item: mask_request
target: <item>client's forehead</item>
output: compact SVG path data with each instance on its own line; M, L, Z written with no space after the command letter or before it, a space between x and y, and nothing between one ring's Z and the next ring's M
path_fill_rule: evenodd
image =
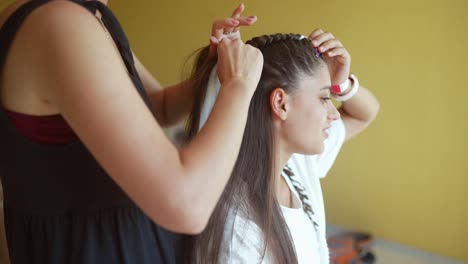
M304 88L308 87L313 89L317 91L326 90L328 90L327 91L331 89L331 82L330 77L328 71L328 69L324 68L326 69L319 69L316 73L312 75L308 74L301 74L298 79L298 83L300 87L300 88Z

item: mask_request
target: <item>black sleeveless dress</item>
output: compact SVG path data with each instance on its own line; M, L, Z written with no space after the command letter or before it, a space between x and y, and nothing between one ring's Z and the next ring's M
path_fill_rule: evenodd
M180 254L180 235L167 231L151 221L111 179L79 140L63 145L39 145L27 140L13 127L4 110L0 106L0 175L4 190L4 206L5 224L9 253L12 264L23 263L65 264L82 263L96 264L119 263L149 264L160 263L178 263L177 258ZM96 1L87 2L75 0L74 2L84 7L94 14L98 9L102 16L102 20L116 43L135 87L149 107L148 100L134 65L133 57L126 37L115 17L105 5ZM15 35L25 18L34 10L47 2L46 0L34 0L28 2L13 13L0 30L0 73L3 70L7 54Z

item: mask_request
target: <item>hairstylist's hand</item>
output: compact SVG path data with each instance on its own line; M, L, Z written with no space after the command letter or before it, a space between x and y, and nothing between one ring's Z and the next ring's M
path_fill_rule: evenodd
M227 38L231 40L236 39L240 39L241 37L239 29L242 26L251 26L256 22L257 18L256 16L240 17L245 8L244 4L242 3L235 9L231 17L217 20L213 24L210 39L210 56L216 56L216 47L223 38Z
M242 81L246 89L253 94L259 82L263 66L263 56L260 50L250 45L245 44L239 39L232 40L225 38L220 41L217 48L218 58L218 74L221 84L230 82L231 81Z
M320 53L324 55L327 61L332 83L334 85L340 84L346 81L350 74L351 57L349 53L343 46L341 42L337 39L329 32L325 32L321 29L316 29L308 36L312 41L312 46L318 48Z

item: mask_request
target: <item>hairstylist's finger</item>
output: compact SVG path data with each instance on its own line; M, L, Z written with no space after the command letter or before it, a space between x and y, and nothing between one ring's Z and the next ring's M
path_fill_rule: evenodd
M319 35L323 33L323 30L319 28L314 30L309 34L308 38L312 40L313 39ZM314 46L316 47L315 44Z
M245 6L242 2L234 11L231 16L232 18L236 18L236 19L240 17L240 16L244 10L245 8ZM239 29L239 27L234 27L236 28L233 28L232 32L237 32Z
M324 32L326 33L322 33L315 37L311 39L314 46L314 47L318 47L324 42L334 38L333 34L329 32Z
M250 26L254 24L257 20L257 17L255 16L250 16L248 17L242 17L236 18L239 22L239 26L234 28L232 32L237 32L240 28L242 26Z
M339 47L343 47L342 43L337 39L331 39L324 42L319 46L319 50L321 53L325 53L328 50Z
M239 26L249 26L254 24L257 20L257 16L249 16L247 17L240 17L236 18L239 22Z
M329 50L325 53L327 57L331 58L336 57L343 63L348 62L351 60L350 54L348 52L344 47L338 47ZM339 58L340 57L342 58Z
M232 41L230 39L225 37L226 38L219 39L218 42L218 50L221 49L226 48L226 46L230 46L229 45Z
M240 16L244 10L245 8L245 6L242 2L233 12L231 17L235 18L240 17Z
M216 57L217 53L217 47L222 39L228 38L226 37L228 36L224 35L219 39L213 36L210 36L209 40L210 44L209 51L209 56L212 57Z
M234 27L238 26L240 22L236 19L232 18L223 18L225 19L220 19L215 21L212 26L212 30L211 35L217 38L218 40L222 38L224 34L230 32Z

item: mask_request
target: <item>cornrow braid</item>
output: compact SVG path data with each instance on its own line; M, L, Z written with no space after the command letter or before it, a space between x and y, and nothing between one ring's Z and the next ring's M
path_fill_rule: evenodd
M264 35L251 39L245 43L258 48L262 53L264 57L264 64L259 87L266 87L258 90L268 93L275 87L281 87L287 92L292 91L301 74L313 75L316 71L316 69L323 66L324 59L322 56L317 57L311 43L310 39L300 34L289 33L287 34L280 34Z
M302 40L305 42L311 43L309 38L304 38L304 36L299 34L294 34L290 33L288 34L284 34L276 33L278 34L267 35L263 35L258 37L254 37L253 39L247 41L246 44L249 44L261 50L262 50L268 47L273 44L285 41L297 41Z

